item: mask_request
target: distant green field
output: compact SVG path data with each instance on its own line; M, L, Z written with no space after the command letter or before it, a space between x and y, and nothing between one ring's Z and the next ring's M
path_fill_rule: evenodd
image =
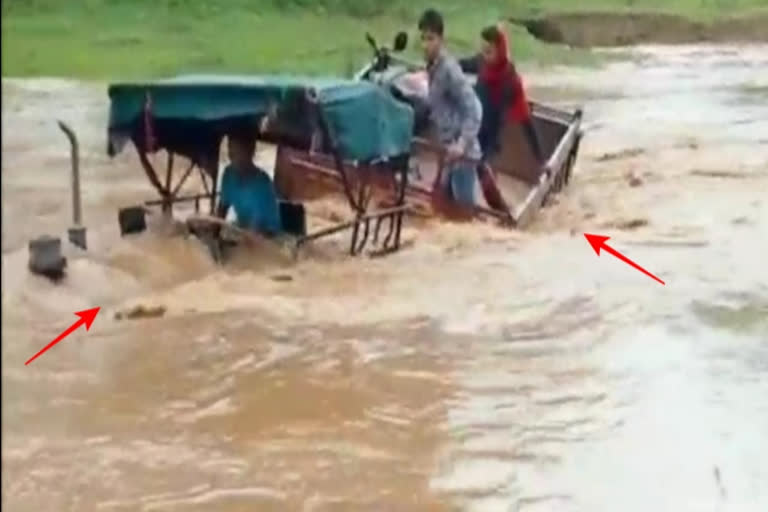
M169 75L181 72L279 72L348 74L370 56L363 36L367 30L387 42L397 30L404 29L414 35L417 14L429 4L440 8L446 14L449 42L458 53L474 48L478 30L487 23L503 17L542 11L572 10L577 2L569 0L357 0L77 0L2 0L2 76L52 76L90 78L131 78ZM692 17L705 18L768 5L767 0L580 0L579 9L601 8L606 10L651 9L682 13ZM596 60L589 52L542 44L516 27L512 33L514 56L521 60L535 59L542 63L588 63Z

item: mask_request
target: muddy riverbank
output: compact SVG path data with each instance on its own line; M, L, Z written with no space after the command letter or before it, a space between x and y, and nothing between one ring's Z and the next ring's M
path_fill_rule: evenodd
M603 12L587 12L553 14L530 18L515 18L510 20L525 27L535 37L546 42L570 45L576 47L600 47L623 46L654 43L659 44L686 44L707 42L718 43L753 42L768 42L768 11L762 11L754 14L722 18L708 22L698 22L685 17L670 14L633 12L629 13Z

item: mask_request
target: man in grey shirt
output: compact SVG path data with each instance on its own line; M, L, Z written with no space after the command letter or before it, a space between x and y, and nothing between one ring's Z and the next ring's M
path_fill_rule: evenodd
M429 80L429 93L430 115L439 143L445 147L446 161L440 183L453 200L464 206L473 206L475 202L476 164L466 159L479 160L482 156L478 138L482 115L481 104L474 90L464 74L457 60L450 55L444 47L443 35L444 27L441 14L430 8L422 14L418 24Z

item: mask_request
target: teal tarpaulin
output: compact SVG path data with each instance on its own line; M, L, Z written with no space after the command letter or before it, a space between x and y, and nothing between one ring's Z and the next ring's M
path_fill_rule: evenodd
M142 123L149 98L151 117L162 125L162 121L205 123L252 116L260 117L278 108L279 112L305 113L290 106L302 102L310 91L316 95L318 104L344 159L365 161L402 155L408 153L410 149L414 118L412 109L375 84L363 81L281 76L195 76L189 75L154 82L113 84L109 87L110 107L109 136L129 137L137 124ZM307 119L280 119L300 126Z

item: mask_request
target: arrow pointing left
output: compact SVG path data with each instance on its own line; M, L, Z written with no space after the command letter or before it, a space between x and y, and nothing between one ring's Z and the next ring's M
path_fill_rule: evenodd
M65 338L79 327L84 324L87 330L89 330L95 318L100 310L100 307L90 309L81 311L74 314L81 318L73 324L26 362L25 365L29 365L34 360L56 344Z

